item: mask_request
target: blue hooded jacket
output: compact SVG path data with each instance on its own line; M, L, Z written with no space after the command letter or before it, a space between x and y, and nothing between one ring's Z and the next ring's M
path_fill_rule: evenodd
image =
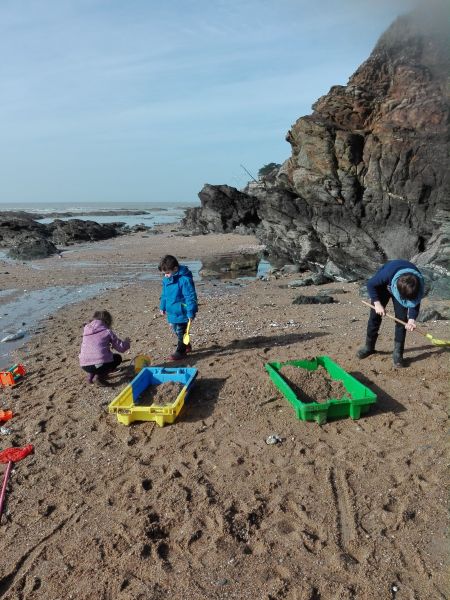
M163 277L162 282L162 291L160 299L160 310L165 311L167 315L167 319L169 323L185 323L191 318L195 317L198 309L197 297L192 273L186 266L180 265L177 272L170 277Z
M408 308L408 317L415 320L419 313L420 307L420 303L424 295L424 280L422 275L418 269L413 263L400 259L387 262L367 283L367 289L372 302L379 301L378 291L384 288L388 290L392 296L394 296L399 303ZM396 284L399 277L407 273L415 275L419 280L420 286L418 296L413 300L409 300L401 297Z

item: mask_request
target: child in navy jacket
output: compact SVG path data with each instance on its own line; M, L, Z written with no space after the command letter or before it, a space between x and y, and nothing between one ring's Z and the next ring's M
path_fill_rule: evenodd
M366 343L357 353L358 358L365 358L375 352L375 346L382 318L386 314L385 309L388 302L392 298L396 318L408 322L405 326L396 322L395 330L393 360L395 368L404 366L403 359L403 354L406 334L406 330L413 331L416 327L416 321L420 308L420 303L424 294L424 279L417 267L411 262L399 259L387 262L367 283L367 289L371 302L376 310L371 309L367 329Z
M167 319L178 339L176 350L170 357L171 360L182 360L191 349L191 344L187 345L183 343L183 337L187 327L188 321L194 319L198 310L197 297L192 273L186 266L180 265L175 257L170 255L165 255L161 260L158 268L164 275L162 282L162 291L160 299L160 314L167 314Z

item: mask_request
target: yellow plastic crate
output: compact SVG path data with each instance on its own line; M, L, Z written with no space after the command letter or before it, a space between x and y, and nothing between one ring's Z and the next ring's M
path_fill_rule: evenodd
M127 426L136 421L154 421L162 428L166 423L172 424L180 413L186 398L197 375L197 369L182 367L178 368L144 367L139 373L109 405L108 412L116 415L119 422ZM145 406L139 404L139 397L150 385L157 385L168 382L184 383L184 386L172 403L162 406L155 405Z

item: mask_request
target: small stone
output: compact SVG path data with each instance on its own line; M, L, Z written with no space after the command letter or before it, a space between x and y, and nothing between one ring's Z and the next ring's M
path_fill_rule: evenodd
M266 439L266 444L269 445L274 445L280 443L282 443L282 439L279 435L275 434L271 434L273 435L269 435Z

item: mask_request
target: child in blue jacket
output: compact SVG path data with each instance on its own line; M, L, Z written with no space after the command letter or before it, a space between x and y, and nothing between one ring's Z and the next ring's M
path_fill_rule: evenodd
M178 339L176 350L170 357L171 360L182 360L191 349L191 344L185 345L183 342L183 336L186 331L188 321L194 319L198 310L197 297L192 273L186 266L180 265L175 257L170 255L166 255L161 259L158 269L164 276L162 282L162 291L160 299L160 314L167 315L167 319Z
M358 350L357 357L361 359L375 353L375 345L382 319L386 313L385 308L391 298L393 302L395 317L408 323L404 325L395 323L395 330L393 360L395 367L404 367L403 354L406 335L406 330L413 331L416 327L416 321L420 308L420 303L424 294L424 279L417 267L409 261L399 259L387 262L367 283L367 288L371 303L376 309L371 309L367 329L366 342L364 346Z

